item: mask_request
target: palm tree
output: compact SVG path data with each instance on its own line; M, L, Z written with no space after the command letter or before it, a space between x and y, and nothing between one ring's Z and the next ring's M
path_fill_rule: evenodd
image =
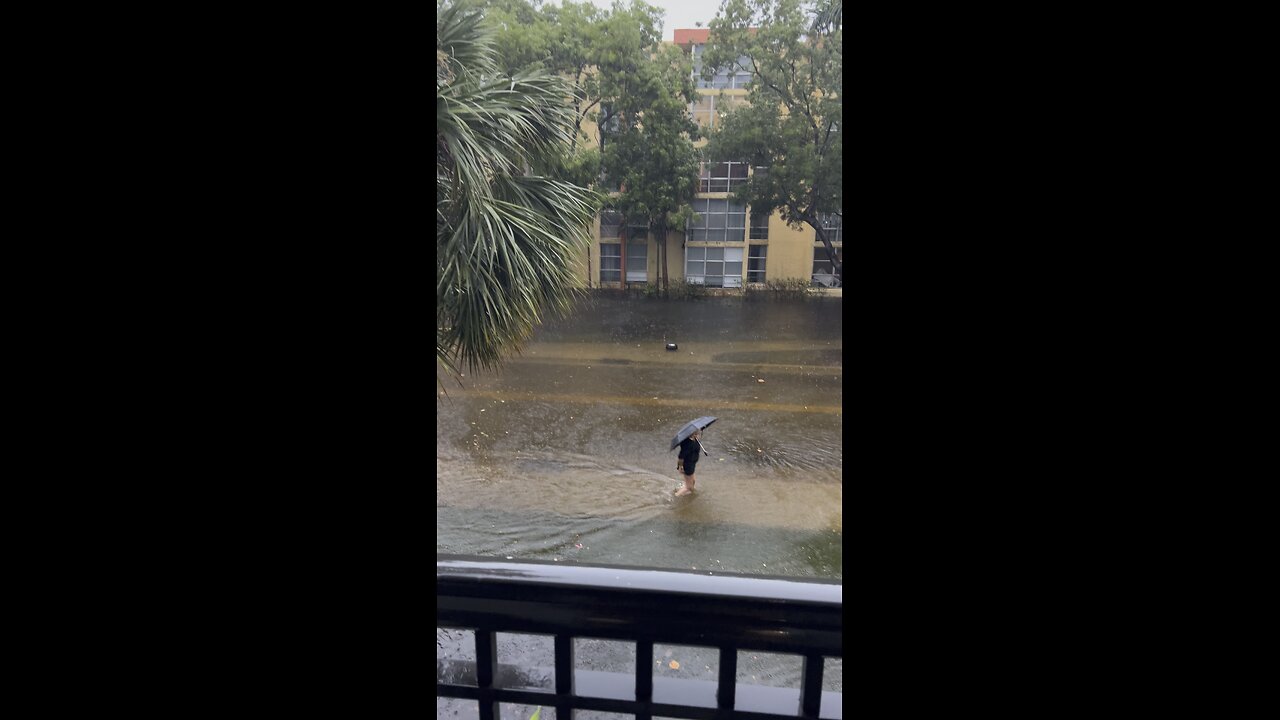
M814 21L811 29L816 34L829 34L842 29L842 0L820 0L814 8Z
M585 188L536 174L572 146L575 120L572 99L578 90L572 83L539 70L500 77L492 37L476 8L465 3L438 0L437 31L437 360L447 373L457 375L459 368L491 368L517 349L547 314L567 311L582 282L573 268L580 248L590 242L587 227L599 207L596 195Z

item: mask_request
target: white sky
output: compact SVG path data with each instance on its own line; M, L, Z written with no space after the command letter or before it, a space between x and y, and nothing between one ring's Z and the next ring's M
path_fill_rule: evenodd
M663 23L663 40L672 41L675 29L691 29L696 27L695 22L702 21L704 29L715 16L720 6L720 0L644 0L649 4L667 11ZM613 0L590 0L594 4L605 9L612 9ZM548 4L559 4L559 0L548 0Z

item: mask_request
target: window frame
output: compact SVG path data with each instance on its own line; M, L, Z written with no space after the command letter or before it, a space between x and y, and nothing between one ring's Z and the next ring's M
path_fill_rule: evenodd
M824 243L819 242L814 244L814 252L811 277L811 285L819 287L839 287L834 271L834 267L827 255ZM843 254L841 246L833 246L837 260L843 265Z
M599 244L599 279L600 283L609 282L621 282L621 242L606 242L602 240ZM606 260L617 261L617 266L606 269ZM610 273L613 277L606 277L606 273ZM606 249L611 249L610 253L606 254Z
M819 213L818 218L824 231L826 231L828 238L833 244L842 243L843 228L842 223L842 212L835 213Z
M697 242L743 242L746 238L746 205L734 202L731 198L695 198L690 205L699 218L697 225L691 219L686 226L686 240ZM720 207L723 202L724 212L716 211L712 207ZM695 237L695 233L701 233L701 236ZM719 236L712 236L712 233L719 233ZM718 219L723 215L723 220Z
M638 228L629 228L626 255L627 278L626 283L648 283L648 249L647 234L633 243L631 231ZM640 262L640 270L635 270L632 262L638 258ZM636 255L636 250L640 251L639 256ZM632 277L637 274L640 277Z
M749 215L748 240L768 240L769 236L769 222L773 213L761 213L751 212ZM763 218L763 224L757 222L757 218Z
M712 193L731 192L746 185L749 181L750 166L747 162L728 161L718 163L704 162L700 163L698 193Z
M712 287L735 289L743 287L745 265L743 247L700 245L688 245L685 249L685 278L687 282ZM736 264L737 273L728 272Z
M765 283L767 278L767 259L768 244L753 244L748 246L744 279L750 283ZM752 278L753 274L759 278Z
M736 96L722 96L710 94L698 94L696 100L689 104L689 112L691 121L700 126L704 126L711 129L715 128L718 114L741 104L743 99ZM706 101L706 107L700 110L699 105L702 101ZM698 119L704 115L706 119L705 124Z
M692 51L692 60L693 66L692 77L698 89L746 89L751 84L750 59L746 56L741 56L727 67L718 68L711 79L704 79L701 73L703 65L702 58L705 48L705 44L694 44Z
M602 209L599 214L599 231L601 240L608 239L620 239L620 232L622 225L622 215L616 211L607 209ZM606 234L606 228L613 228L613 235ZM611 222L606 222L607 218ZM616 218L616 222L612 221Z

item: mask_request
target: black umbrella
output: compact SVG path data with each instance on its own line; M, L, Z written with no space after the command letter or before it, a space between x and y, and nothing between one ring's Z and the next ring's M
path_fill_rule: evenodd
M691 421L681 428L672 441L669 451L674 450L684 440L691 436L695 431L703 429L716 421L717 417L708 416L704 416Z

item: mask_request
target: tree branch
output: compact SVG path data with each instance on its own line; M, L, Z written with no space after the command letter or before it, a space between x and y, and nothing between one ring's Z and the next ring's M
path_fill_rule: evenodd
M795 104L787 93L772 83L765 80L765 77L761 71L753 55L750 58L752 62L754 72L758 80L762 81L765 85L774 91L782 100L789 109Z
M576 127L580 128L581 123L586 117L591 108L599 104L601 98L597 98L584 108L583 107L578 117Z

